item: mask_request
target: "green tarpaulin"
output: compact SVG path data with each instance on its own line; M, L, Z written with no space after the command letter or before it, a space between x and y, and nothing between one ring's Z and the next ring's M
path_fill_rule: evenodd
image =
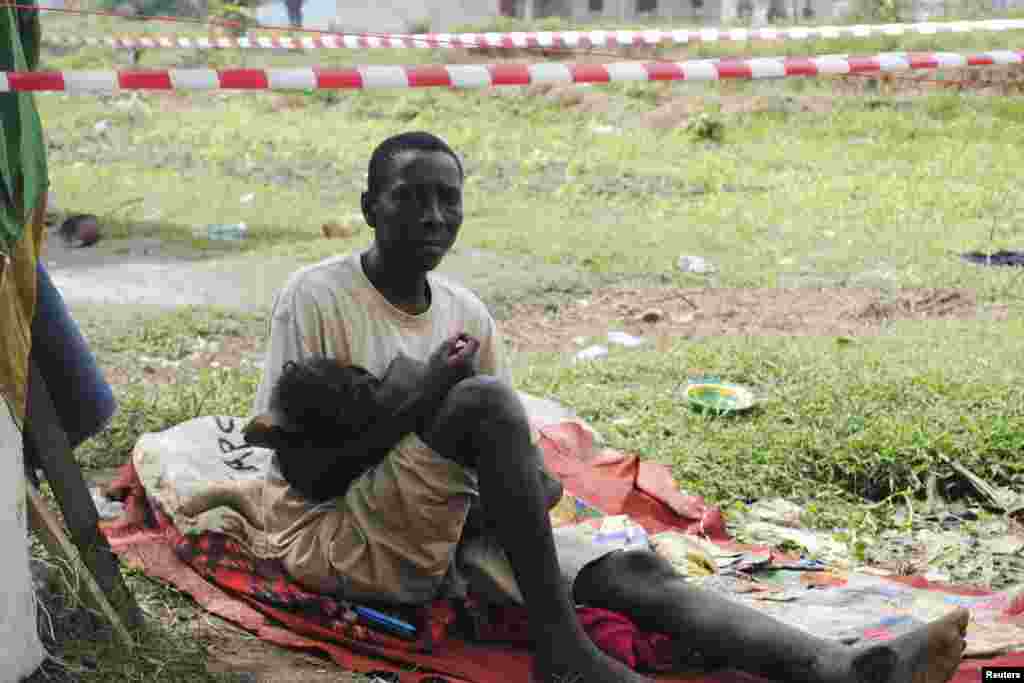
M40 119L31 93L1 93L0 98L0 118L2 122L0 152L0 194L2 198L0 209L0 254L9 255L22 235L29 216L47 187L45 150ZM39 61L40 31L38 12L3 6L0 10L0 71L22 71L35 69ZM21 0L25 4L34 4L34 0Z

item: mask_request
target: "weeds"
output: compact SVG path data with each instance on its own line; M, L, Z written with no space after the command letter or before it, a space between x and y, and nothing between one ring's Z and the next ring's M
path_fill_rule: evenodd
M611 84L587 91L607 97L607 106L585 111L520 92L305 92L285 102L280 93L121 96L99 99L43 94L37 97L51 144L51 177L62 207L103 216L110 241L145 235L223 255L191 234L205 224L245 221L253 228L233 263L264 266L284 256L306 263L365 244L367 234L344 241L319 239L320 224L358 211L369 152L385 136L414 127L437 131L465 156L467 215L459 247L485 249L499 260L527 254L534 264L559 264L568 272L669 283L692 282L674 269L679 253L702 255L720 267L712 286L942 286L974 289L982 300L1022 304L1020 273L961 264L956 252L1018 247L1024 236L1019 169L1024 135L1024 107L1015 99L942 94L904 101L880 93L869 101L836 95L834 81L809 79L776 83ZM1021 322L900 324L877 336L840 344L835 339L749 338L678 341L668 352L622 351L599 363L568 366L561 357L525 355L517 359L519 387L572 406L618 447L670 465L684 488L730 508L769 494L804 502L809 526L846 529L844 539L863 556L881 532L898 527L894 504L919 498L929 473L939 473L943 494L953 498L969 493L944 460L953 457L996 484L1023 484L1024 410L1020 365ZM203 414L247 415L260 373L252 365L191 371L177 364L196 350L197 340L262 339L265 318L193 308L110 323L94 311L79 318L102 367L121 369L136 381L116 384L120 410L109 428L77 450L85 467L112 467L126 462L137 438ZM130 570L128 580L151 620L139 657L128 657L98 636L74 632L61 646L60 657L79 680L213 681L205 668L207 626L189 599ZM1017 32L787 42L770 46L721 43L658 50L664 58L1016 47ZM698 416L684 408L680 389L696 369L766 389L771 399L749 417L730 420ZM671 99L703 101L692 129L651 130L638 118ZM148 51L145 66L237 64L241 55L226 50L197 53ZM83 49L46 54L46 69L112 68L108 50ZM431 63L452 53L409 50L359 54L364 63ZM309 65L309 54L250 52L251 67ZM123 23L48 22L55 32L123 33ZM537 281L516 281L489 295L491 304L537 295ZM147 363L163 364L174 380L154 387L142 381ZM582 293L568 277L543 291L553 302ZM353 56L327 50L316 55L324 66L349 64ZM827 99L826 111L801 111L805 96ZM764 96L770 107L730 108ZM567 24L551 19L530 28L559 30ZM488 30L514 30L516 22L501 22Z
M943 494L955 499L969 492L948 466L947 458L957 459L981 476L1011 486L1024 482L1017 450L1024 444L1024 396L1015 358L1019 324L944 323L902 324L891 334L860 339L849 346L828 338L733 338L680 342L668 352L622 352L603 362L572 365L534 363L518 375L525 390L553 396L576 409L616 446L671 465L682 487L723 506L760 499L767 493L805 503L817 511L808 522L821 528L846 527L851 511L904 492L923 497L926 474L936 473L947 482ZM690 412L682 398L682 388L693 373L708 373L764 389L770 398L748 418L721 419ZM875 524L891 525L888 508L873 514ZM940 348L929 341L939 336L944 340Z

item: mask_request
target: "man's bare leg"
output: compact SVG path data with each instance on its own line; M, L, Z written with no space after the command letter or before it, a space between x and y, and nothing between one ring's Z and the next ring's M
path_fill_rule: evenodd
M796 683L944 683L952 677L961 659L969 613L962 609L897 639L868 647L852 647L817 637L788 626L764 614L723 597L687 584L665 559L649 551L625 551L606 556L583 569L574 586L576 602L628 614L644 629L672 635L728 668L738 669L774 680Z
M527 416L515 392L494 378L477 376L459 383L449 394L432 424L420 437L437 452L477 471L484 508L496 536L506 553L525 601L535 646L534 663L536 679L545 683L639 683L646 680L623 665L600 652L579 624L569 590L559 570L544 488L539 472L540 453L531 442Z

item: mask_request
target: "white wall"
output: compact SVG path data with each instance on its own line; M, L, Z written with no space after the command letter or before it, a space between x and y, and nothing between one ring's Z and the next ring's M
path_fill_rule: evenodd
M41 663L45 654L38 636L35 597L29 566L26 508L26 482L23 463L22 438L4 397L0 394L0 545L3 549L4 559L0 566L0 682L13 683L30 675Z
M407 32L411 26L424 20L429 21L431 30L435 32L450 31L462 25L484 22L498 16L498 0L436 0L429 2L410 0L337 0L337 24L340 30L367 32Z
M303 7L303 23L306 28L329 30L333 24L338 30L354 32L387 33L405 33L412 24L425 20L430 22L431 30L440 32L449 31L462 25L485 22L498 15L498 0L436 0L432 2L417 2L410 0L305 0ZM287 27L288 23L287 12L282 0L268 0L257 9L257 19L266 25Z

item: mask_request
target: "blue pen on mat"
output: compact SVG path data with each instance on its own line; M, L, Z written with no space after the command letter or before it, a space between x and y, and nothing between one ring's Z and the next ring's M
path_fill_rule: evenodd
M415 640L417 636L417 631L416 627L402 620L367 607L356 605L352 605L352 609L358 617L365 621L368 626L374 627L404 638Z

